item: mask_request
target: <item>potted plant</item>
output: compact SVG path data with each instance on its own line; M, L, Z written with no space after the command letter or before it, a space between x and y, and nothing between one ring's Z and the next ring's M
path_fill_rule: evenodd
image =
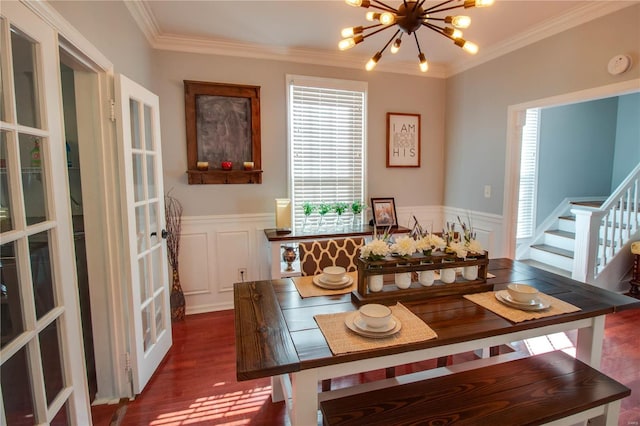
M167 194L165 197L165 209L167 237L166 239L168 260L172 271L172 285L170 295L170 301L171 317L173 321L183 320L185 315L185 299L183 291L181 287L179 275L179 253L180 245L181 223L183 208L180 202L175 198Z

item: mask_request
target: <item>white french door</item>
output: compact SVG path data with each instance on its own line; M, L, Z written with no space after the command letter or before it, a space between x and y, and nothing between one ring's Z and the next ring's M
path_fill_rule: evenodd
M129 301L130 347L132 358L132 376L134 393L140 393L172 344L169 299L168 267L166 253L164 197L162 174L162 162L160 138L159 101L157 95L119 74L116 78L116 90L119 106L118 144L122 171L122 185L126 200L123 204L123 215L128 236L127 254L130 283Z
M0 421L2 425L41 424L87 425L91 423L89 408L79 314L72 236L64 138L62 126L57 36L55 31L19 2L3 2L0 14L0 280L2 284L0 366L1 394Z

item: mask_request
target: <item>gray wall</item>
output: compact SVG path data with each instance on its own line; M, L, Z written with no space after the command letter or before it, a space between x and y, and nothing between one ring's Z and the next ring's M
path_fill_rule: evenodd
M596 196L608 196L610 192L616 134L618 97L600 100L544 109L541 110L539 138L538 176L536 221L538 225L551 213L565 197Z
M115 72L123 74L145 87L150 87L152 71L151 64L151 54L152 50L143 34L140 30L123 2L117 1L76 1L56 0L49 3L105 56L113 63Z
M619 97L618 104L618 108L615 151L614 156L613 172L611 180L611 191L615 190L619 184L623 181L630 171L640 163L640 93L638 93Z
M287 167L287 141L286 74L293 74L364 81L368 81L368 106L367 125L368 147L366 152L368 168L367 184L369 197L395 197L397 206L441 205L443 200L444 106L445 81L440 79L331 67L279 61L158 51L153 56L154 71L152 89L160 98L164 180L165 189L182 202L186 216L255 213L274 213L274 198L286 197L288 192ZM261 86L261 128L263 183L259 185L187 185L187 166L183 80L193 80ZM421 167L417 169L386 168L386 112L421 113L422 137Z
M451 77L447 81L445 194L444 205L502 215L504 186L507 120L507 109L511 105L602 86L640 77L640 4L630 7L548 38ZM632 55L634 66L627 72L618 76L610 76L606 70L609 59L620 52ZM483 198L483 188L486 183L493 187L492 198Z

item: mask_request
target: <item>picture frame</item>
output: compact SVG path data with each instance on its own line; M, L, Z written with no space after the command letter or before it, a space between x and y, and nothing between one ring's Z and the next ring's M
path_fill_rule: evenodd
M393 167L420 167L421 149L421 118L420 114L387 112L387 142L386 165L388 168Z
M377 227L397 227L397 217L394 198L371 198L371 204L373 220L373 225Z
M213 175L219 171L234 171L232 175L228 174L223 178L228 182L217 182L213 181L205 183L228 183L229 177L244 173L247 165L251 165L251 172L261 170L260 86L255 86L184 80L185 106L185 124L186 128L188 173L193 173L197 170L202 170L198 163L207 165L204 174Z

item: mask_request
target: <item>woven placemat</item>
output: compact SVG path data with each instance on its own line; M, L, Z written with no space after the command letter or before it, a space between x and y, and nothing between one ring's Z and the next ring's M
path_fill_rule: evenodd
M548 304L550 304L550 308L542 311L525 311L505 305L496 299L495 292L491 291L487 292L464 295L465 298L511 321L516 323L528 320L537 319L567 313L576 312L582 309L549 295L539 293L539 299Z
M345 324L346 317L353 314L353 311L334 314L324 314L314 316L331 350L334 355L393 346L429 340L437 337L436 333L425 323L399 302L396 306L390 306L393 315L401 324L401 329L393 335L385 338L369 338L361 336L350 330Z
M292 280L301 297L304 298L316 296L337 295L350 293L357 288L357 271L347 272L347 275L351 277L353 281L352 284L344 288L336 290L321 288L313 283L313 276L291 277Z

